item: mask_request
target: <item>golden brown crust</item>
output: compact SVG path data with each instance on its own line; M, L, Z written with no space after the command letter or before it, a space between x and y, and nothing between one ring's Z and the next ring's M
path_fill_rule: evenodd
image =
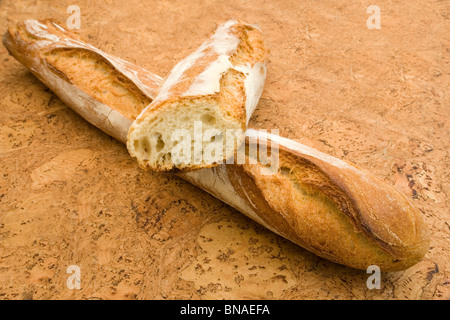
M105 132L124 142L126 138L126 133L132 120L152 101L161 82L161 78L141 68L121 59L108 54L88 44L77 34L65 28L58 22L49 19L45 20L26 20L10 27L3 37L3 43L11 55L28 68L36 76L53 91L68 105L87 120L98 127L102 127ZM127 120L120 119L124 115Z
M220 51L215 50L214 46L207 46L198 56L194 56L195 62L183 71L182 76L178 77L176 81L169 84L168 90L163 97L157 97L154 103L136 119L136 123L140 123L147 115L162 109L166 106L177 101L188 100L199 97L195 95L185 95L194 84L200 74L204 72L210 67L212 63L217 62L221 55ZM246 65L252 67L259 62L265 62L267 58L267 49L265 45L261 31L256 28L244 23L238 22L230 28L230 33L227 37L235 37L240 40L238 46L231 52L227 53L233 66ZM244 129L246 125L246 116L244 83L243 76L242 78L237 85L242 88L240 94L228 94L223 91L224 86L221 86L220 90L216 92L212 91L203 97L207 99L212 99L227 100L226 109L227 115L241 121ZM232 74L243 74L235 69L230 69L218 78L221 83L230 81ZM167 80L166 76L163 83ZM213 43L213 40L208 41ZM187 98L180 98L185 96Z
M107 61L103 59L97 54L91 51L79 48L57 48L42 53L42 57L45 58L51 68L65 78L72 84L78 87L101 102L110 106L116 110L121 110L121 113L131 120L135 118L152 100L141 91L130 79L125 77L119 72ZM85 61L83 66L84 72L83 76L75 71L78 67L77 61Z
M16 59L36 73L43 64L63 79L94 96L100 101L115 107L120 107L120 110L126 114L128 118L133 119L152 101L155 96L161 80L158 76L150 74L141 68L116 57L109 55L86 43L83 38L76 33L63 27L60 23L50 19L44 20L26 20L10 27L3 37L3 43L8 50ZM107 88L119 97L131 92L136 98L136 107L132 109L116 100L112 101L100 94ZM139 88L135 81L119 70L110 60L122 65L122 68L136 75L144 88ZM100 78L101 84L91 84L96 78ZM78 72L80 67L84 72Z
M261 175L260 170L263 165L231 165L226 167L231 182L239 197L243 198L272 230L315 253L332 261L356 268L365 269L372 264L378 265L382 270L389 271L406 269L421 260L429 245L429 234L419 211L411 205L405 197L393 188L374 176L349 164L343 169L319 158L280 145L280 171L274 175Z
M3 42L10 54L33 71L44 62L51 64L47 56L52 56L52 52L58 52L54 56L63 57L58 51L77 52L82 52L91 57L92 60L96 59L98 64L101 64L111 72L111 77L117 78L124 77L121 81L126 85L128 90L147 96L150 100L154 99L161 83L162 78L142 68L117 57L110 55L87 43L80 35L73 31L65 28L60 22L51 19L39 20L34 20L30 19L10 26L4 35ZM74 79L80 72L74 72L77 70L68 70L69 77ZM78 66L84 69L84 58L79 60ZM137 110L133 117L135 119L141 110ZM60 70L63 77L66 77L65 70ZM58 69L57 65L53 66ZM87 72L90 70L82 70ZM136 87L141 90L133 88Z

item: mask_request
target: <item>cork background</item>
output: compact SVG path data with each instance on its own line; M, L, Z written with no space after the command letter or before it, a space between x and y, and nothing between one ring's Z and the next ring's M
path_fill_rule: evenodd
M124 146L92 126L71 110L0 46L0 299L450 299L449 239L449 121L450 5L448 1L298 1L136 1L46 1L2 0L0 4L0 32L4 32L10 23L25 18L55 18L65 23L70 15L66 10L70 4L81 8L81 35L100 49L131 61L163 76L181 59L193 51L224 21L233 18L256 24L265 32L270 50L266 85L259 104L250 122L253 128L280 129L280 134L367 169L405 193L421 211L432 232L431 246L424 260L406 271L381 274L381 289L369 290L366 285L368 274L324 260L265 229L216 199L175 176L144 172L131 159ZM366 8L373 3L381 8L381 30L368 30ZM75 264L81 269L81 290L69 290L67 268Z

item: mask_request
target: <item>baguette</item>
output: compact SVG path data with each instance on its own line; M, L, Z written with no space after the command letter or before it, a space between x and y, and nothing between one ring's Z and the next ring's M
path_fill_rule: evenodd
M66 29L60 24L51 20L44 20L40 21L31 19L11 26L3 36L3 43L11 55L24 65L62 100L84 118L96 127L101 127L104 132L119 140L127 134L135 115L140 113L155 97L162 80L162 78L126 61L108 54L87 43L77 34ZM80 67L83 71L78 73Z
M393 271L406 269L421 260L428 249L429 243L428 230L419 212L402 194L378 178L348 163L286 138L248 128L246 132L247 150L252 148L248 145L257 142L258 146L277 143L279 155L279 170L275 175L264 174L267 165L260 162L253 164L248 154L243 165L223 165L180 174L180 176L225 202L267 228L318 255L331 261L355 268L364 269L371 265L377 265L384 271Z
M137 159L141 167L159 171L182 170L189 170L212 166L225 161L236 152L238 146L242 143L247 123L257 104L263 88L266 72L265 62L266 52L261 33L256 27L230 20L219 27L211 38L203 43L197 50L177 64L165 79L155 99L139 115L130 128L127 145L130 154ZM184 150L174 133L182 131L188 140ZM207 152L207 150L216 150L216 152Z
M428 230L419 211L400 193L391 186L374 176L348 163L291 140L248 128L245 133L245 164L224 164L194 171L178 172L177 175L191 182L276 233L326 259L354 268L365 269L370 265L377 265L384 271L393 271L407 269L422 259L428 249L430 239ZM19 30L10 27L3 41L9 52L31 70L58 95L62 93L60 87L65 87L67 97L78 97L82 94L89 102L83 106L75 99L64 99L67 104L100 129L107 133L111 132L111 124L96 108L109 108L110 112L115 112L115 121L123 130L113 131L117 140L127 143L127 127L131 126L130 120L138 117L143 104L139 107L130 103L133 99L126 100L124 104L106 104L102 92L93 89L94 84L120 77L128 81L126 96L137 97L137 87L144 96L151 100L156 94L162 79L149 72L118 59L114 59L97 49L79 45L81 52L95 52L95 61L110 63L108 75L91 74L86 60L91 58L81 54L73 58L73 68L63 70L58 64L52 64L37 51L23 42L34 42L40 38L51 38L46 34L38 34L25 28L27 24L19 24ZM264 174L268 164L255 157L251 151L255 146L261 149L272 147L270 152L279 152L278 170L273 174ZM124 66L141 71L131 77L121 71ZM53 48L52 40L48 39L38 47L46 53L46 46ZM75 37L70 31L64 30L65 37ZM51 72L58 74L58 81L47 81L54 78ZM142 84L150 79L151 84L143 88ZM63 56L61 49L55 54ZM84 83L78 79L91 79Z

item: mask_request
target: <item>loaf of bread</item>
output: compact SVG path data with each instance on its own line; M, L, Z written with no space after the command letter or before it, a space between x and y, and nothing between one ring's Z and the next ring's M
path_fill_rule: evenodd
M225 161L236 152L238 146L243 142L246 125L258 102L265 81L266 69L265 65L266 51L261 31L253 26L231 20L218 27L213 36L202 44L197 50L177 64L166 77L155 99L139 115L130 128L127 145L130 154L137 159L140 166L159 171L182 170L189 170L216 165Z
M66 29L59 23L49 20L38 21L30 19L11 26L3 37L3 43L11 55L23 64L64 102L96 127L101 127L104 132L118 139L126 135L133 120L154 98L161 82L162 78L126 61L103 52L83 41L77 34ZM124 115L127 120L121 119ZM92 96L97 97L93 101Z
M223 165L180 174L180 176L225 202L267 228L316 254L329 260L355 268L364 269L371 265L377 265L384 271L403 270L420 261L428 249L429 243L429 233L419 211L401 194L391 186L374 176L348 163L291 140L259 130L247 129L246 134L246 164ZM251 158L247 151L253 148L250 144L265 145L276 145L279 159L278 170L275 174L266 174L267 164Z
M429 234L420 212L407 198L392 187L375 176L348 163L291 140L259 130L249 129L245 132L245 142L239 150L245 159L243 164L225 164L193 171L179 172L179 176L191 182L276 233L324 258L354 268L365 269L371 265L377 265L384 271L403 270L420 261L428 250ZM163 80L149 72L106 54L85 44L78 43L77 54L70 58L70 69L66 64L57 62L67 58L64 45L60 44L51 61L43 52L52 51L57 41L52 35L53 30L49 24L56 26L59 39L77 37L55 23L33 21L10 28L4 37L4 44L13 56L31 70L72 108L100 129L111 134L124 143L127 141L127 130L145 107L145 103L137 104L140 99L152 100ZM115 92L111 84L116 82L126 84L121 87L121 100L108 96ZM260 157L261 153L254 153L254 149L267 150L267 159L278 159L276 166ZM119 130L111 130L110 118L103 116L114 112L114 122ZM102 65L101 72L93 72L93 66ZM77 100L81 96L86 100L85 107ZM125 70L140 70L130 76ZM106 108L110 111L97 112ZM69 43L67 49L74 49ZM40 43L37 51L35 43Z

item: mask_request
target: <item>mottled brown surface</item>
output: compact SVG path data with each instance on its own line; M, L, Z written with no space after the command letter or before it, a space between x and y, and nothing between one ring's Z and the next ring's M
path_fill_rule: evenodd
M142 3L138 1L105 1L100 4L86 1L1 1L0 6L0 30L17 19L53 17L65 22L67 5L78 4L82 13L81 34L99 48L143 66L161 75L166 74L176 62L194 50L223 21L233 17L257 24L265 31L271 51L265 90L250 125L259 128L278 128L281 134L358 165L392 184L411 198L423 214L432 232L431 248L423 261L406 271L382 274L381 290L367 290L367 274L323 260L257 225L234 210L176 177L142 172L128 155L125 147L93 127L72 111L1 48L0 53L0 160L0 299L118 298L159 299L195 298L356 299L450 299L448 187L449 49L449 6L447 2L408 1L398 5L389 1L377 1L382 13L382 29L369 31L366 26L368 1L343 4L338 0L322 2L207 2L171 1ZM68 290L66 268L73 263L81 267L82 290Z

